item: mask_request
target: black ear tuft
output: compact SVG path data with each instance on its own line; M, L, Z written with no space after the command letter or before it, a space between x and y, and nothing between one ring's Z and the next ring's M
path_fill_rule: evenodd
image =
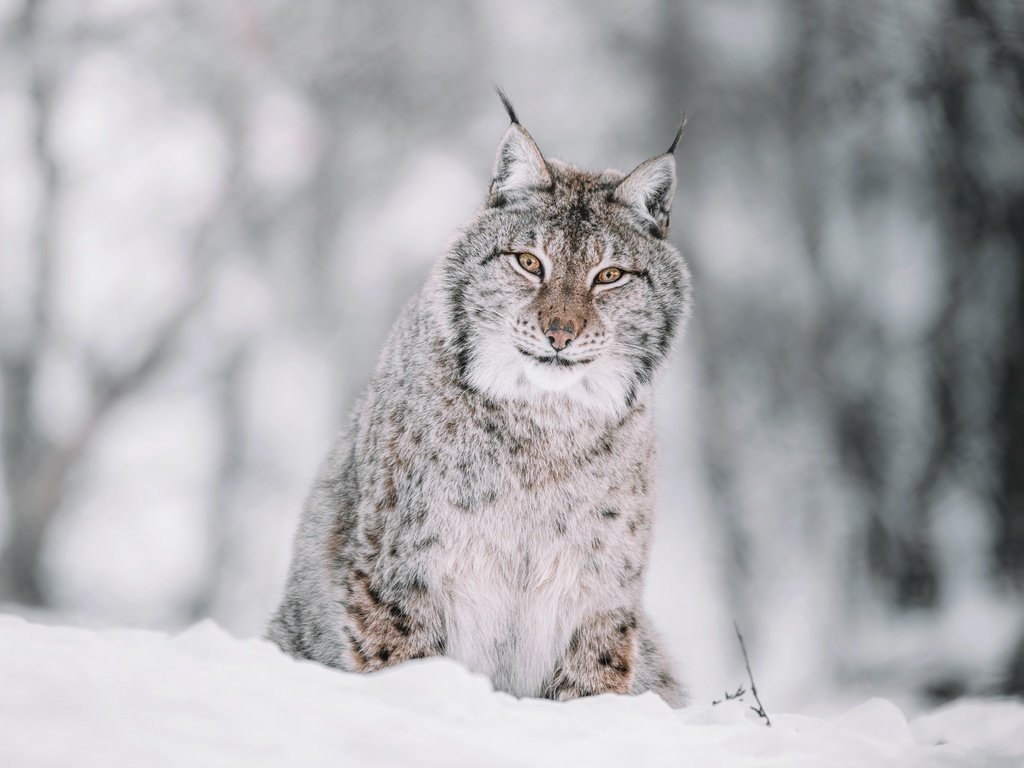
M674 154L679 143L684 134L688 119L688 115L684 113L676 134L674 139L667 152L667 154Z
M498 149L487 203L492 206L503 205L512 196L533 191L550 190L552 186L552 177L548 166L534 140L520 123L513 107L506 94L498 86L494 87L509 116L511 123L502 139Z
M506 94L500 87L496 85L495 89L509 117L512 124L520 125L519 120L509 98Z

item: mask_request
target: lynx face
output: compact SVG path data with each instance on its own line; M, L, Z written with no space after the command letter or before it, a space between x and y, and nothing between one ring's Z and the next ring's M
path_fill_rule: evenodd
M514 119L501 143L487 204L455 243L444 266L446 299L460 372L466 384L495 397L525 400L562 398L607 413L620 413L631 406L640 387L649 382L668 352L689 310L689 274L679 253L665 240L675 183L675 161L671 151L648 160L628 175L615 171L587 173L555 160L545 160L530 136Z

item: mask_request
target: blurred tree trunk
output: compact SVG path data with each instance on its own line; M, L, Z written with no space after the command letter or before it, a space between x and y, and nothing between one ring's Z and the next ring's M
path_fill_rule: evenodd
M882 385L887 362L884 330L837 274L834 262L829 259L826 229L838 206L851 205L858 215L859 197L848 199L834 186L833 173L844 174L847 169L833 162L832 144L842 139L844 125L851 115L864 115L864 90L846 74L849 69L859 71L859 78L878 77L883 64L873 60L875 50L860 32L867 16L878 12L860 6L796 0L791 4L792 53L785 79L783 121L792 156L794 219L799 228L808 275L814 284L816 314L809 353L813 398L839 462L838 470L847 476L865 514L855 529L863 532L857 543L873 576L897 606L929 607L937 600L938 576L928 522L930 510L927 506L905 507L892 499L892 451L882 430L887 397ZM850 162L863 169L876 161L877 146L849 147ZM848 365L849 350L860 350L856 366Z
M995 557L998 570L1015 589L1024 590L1024 40L1019 33L1024 27L1024 9L993 5L976 0L964 0L960 12L978 26L991 53L994 69L1003 80L1011 155L1016 161L1016 180L997 188L991 205L988 235L999 245L1008 294L1004 301L1005 314L1000 324L1003 334L995 356L995 395L991 422L997 459L996 464L994 499L998 522ZM1012 29L1019 31L1016 37L1005 32Z
M51 497L37 486L37 469L49 449L37 419L39 405L34 398L41 354L50 334L60 183L60 178L52 147L53 104L56 81L55 66L42 54L40 18L45 4L40 0L26 0L18 22L27 74L26 87L34 113L32 146L41 187L32 232L34 264L31 302L26 335L0 349L0 380L3 386L3 417L0 444L9 511L8 535L0 557L0 598L35 606L46 604L46 596L39 565L44 536L55 511L55 505L46 502Z
M77 28L60 40L44 24L44 0L27 0L18 21L28 76L25 87L34 110L33 155L41 182L28 257L32 260L33 278L25 332L0 348L0 408L3 416L0 450L8 503L8 532L0 557L0 599L35 606L48 606L51 602L42 564L46 536L63 504L68 479L88 455L93 442L117 406L144 387L176 354L183 332L205 298L215 261L211 240L230 194L225 191L221 201L197 227L191 247L191 283L182 300L161 322L130 363L116 369L89 358L85 372L91 388L90 405L82 421L56 441L46 433L37 396L40 362L59 341L52 328L53 294L59 263L60 206L63 180L52 144L54 104L59 90L59 71L76 53L75 46L89 44L88 34Z
M983 495L990 496L997 520L993 559L998 574L1017 589L1024 587L1024 259L1024 180L1019 175L1014 183L992 173L986 163L987 133L993 130L992 120L981 121L977 105L984 89L997 88L1010 124L994 128L1006 131L1015 149L1009 156L1020 174L1024 155L1024 51L1001 34L1006 25L1000 15L1014 10L974 0L958 0L952 4L949 19L933 59L928 104L935 112L932 140L937 194L945 232L943 252L947 275L943 308L929 338L935 385L933 405L938 430L920 486L921 496L929 499L945 476L959 472ZM993 338L979 338L969 326L975 313L1001 313ZM987 444L992 452L991 476L975 471L971 446ZM977 418L976 391L989 394L988 418ZM979 74L977 61L986 62Z
M1024 42L1019 33L1024 27L1024 11L1019 7L996 6L977 0L962 0L958 7L959 13L979 27L984 42L990 49L994 69L1003 80L1011 155L1016 161L1015 178L992 197L987 233L998 245L1007 290L1001 322L1002 336L993 356L994 394L990 425L995 456L993 499L997 519L994 558L996 570L1003 584L1024 598ZM1004 693L1024 696L1024 635L1023 631L1005 673ZM1019 31L1016 37L1005 32L1011 29Z
M942 253L947 274L942 307L929 338L934 387L932 403L936 433L918 488L922 503L931 502L951 477L967 484L981 497L989 500L995 523L991 557L995 580L1019 594L1024 588L1024 257L1024 46L1004 30L1022 27L1021 9L977 0L953 1L926 74L925 105L931 112L934 183L944 232ZM1024 636L1007 671L1006 692L1024 691ZM990 154L993 132L1010 145L1002 148L1015 173L993 175ZM997 313L999 319L985 336L977 332L976 317ZM1000 110L979 111L979 101L992 98L998 93Z
M204 571L199 583L199 589L189 610L191 621L216 615L218 601L232 557L236 553L235 538L239 535L233 513L236 504L245 466L245 443L246 415L242 396L248 352L243 348L237 348L227 356L221 368L215 409L220 431L220 458L215 476L210 508L206 516L207 530L204 542L206 549Z

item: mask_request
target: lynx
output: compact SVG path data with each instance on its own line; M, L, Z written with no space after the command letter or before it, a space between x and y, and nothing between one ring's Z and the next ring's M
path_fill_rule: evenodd
M655 445L651 386L689 312L691 280L683 258L666 240L676 181L675 151L683 126L668 151L644 162L631 172L586 172L543 155L502 93L511 123L500 143L485 204L439 259L422 290L399 317L350 424L323 464L303 511L284 597L268 627L268 637L288 653L348 671L371 672L412 659L445 655L490 678L496 689L518 696L564 699L601 694L655 692L675 707L685 700L641 605L654 505Z

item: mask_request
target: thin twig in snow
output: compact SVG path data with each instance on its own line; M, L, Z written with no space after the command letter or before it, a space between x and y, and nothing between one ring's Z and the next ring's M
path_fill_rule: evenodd
M767 726L771 726L771 721L759 698L755 682L752 673L748 655L742 635L737 624L734 620L734 627L741 649L744 658L746 669L751 686L751 691L757 703L757 707L750 707L757 715L765 720Z
M737 699L741 699L745 695L746 691L741 684L734 693L729 693L727 690L724 695L724 699L712 701L712 706L716 706L726 701Z

